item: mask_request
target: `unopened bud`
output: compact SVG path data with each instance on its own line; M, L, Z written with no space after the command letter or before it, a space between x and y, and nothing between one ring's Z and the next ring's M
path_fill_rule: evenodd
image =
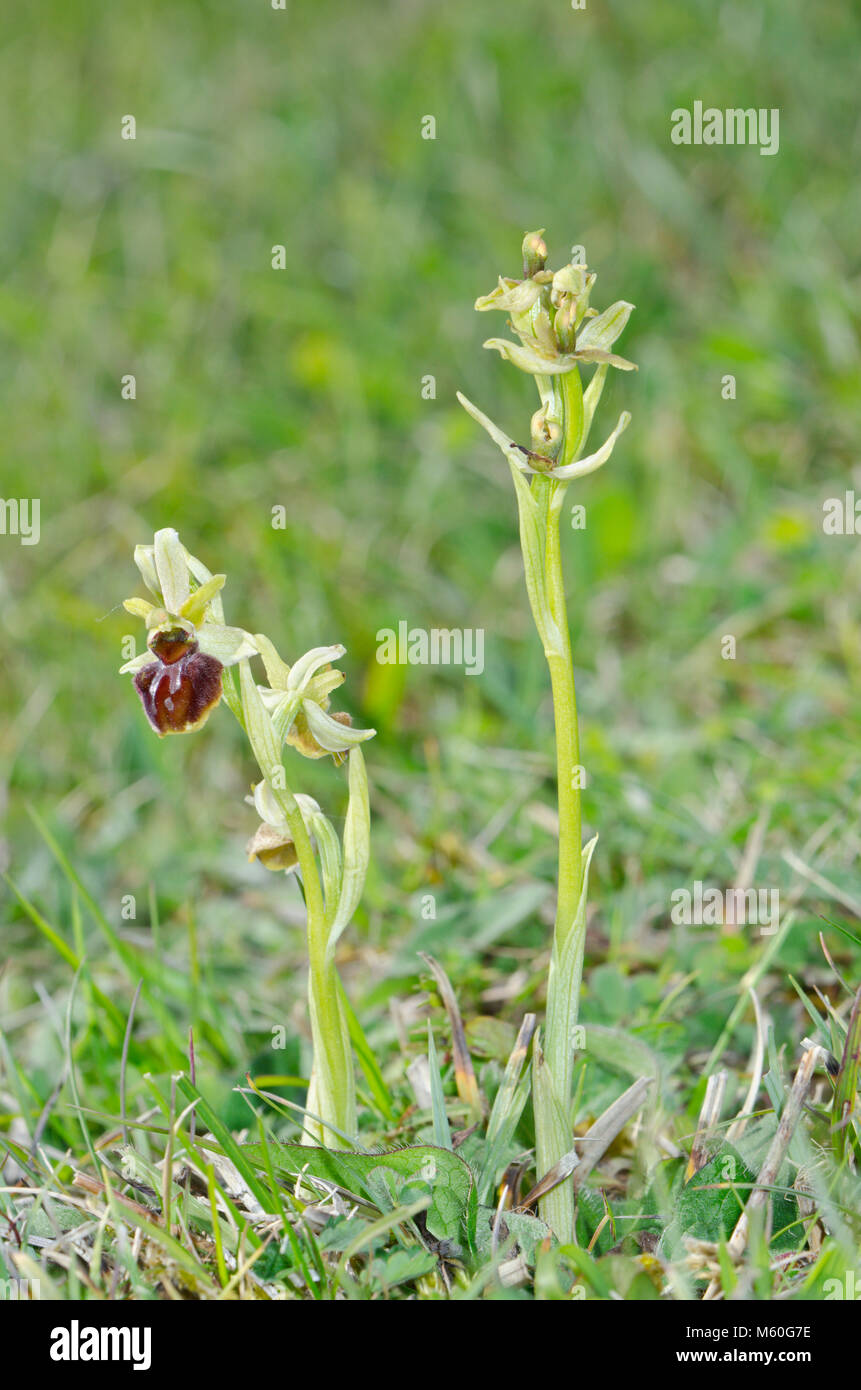
M554 319L554 329L556 340L562 353L570 353L574 351L576 346L576 327L578 308L577 300L572 297L566 297L556 312Z
M553 305L558 306L562 304L566 296L572 296L577 300L583 295L589 279L589 275L586 266L570 264L553 274L551 296Z
M544 233L543 228L539 231L528 233L524 238L522 245L523 268L524 276L530 278L545 268L548 252L544 238Z
M289 871L298 865L298 856L291 836L266 823L261 823L254 835L247 843L246 850L249 862L256 859L271 871Z
M555 460L559 453L563 439L562 429L558 422L547 419L545 408L540 408L533 416L531 420L531 433L532 449L535 455L551 462Z

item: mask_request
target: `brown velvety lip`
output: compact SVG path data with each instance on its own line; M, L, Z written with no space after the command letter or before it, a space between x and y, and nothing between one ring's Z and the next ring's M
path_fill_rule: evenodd
M151 726L162 737L168 734L185 733L201 726L222 698L222 665L214 658L196 650L197 643L192 643L194 650L166 662L159 659L147 664L134 676L134 683Z

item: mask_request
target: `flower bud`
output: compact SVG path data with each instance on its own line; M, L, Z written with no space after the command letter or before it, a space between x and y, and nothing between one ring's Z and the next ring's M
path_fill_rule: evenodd
M576 347L576 328L578 313L578 304L575 298L566 296L554 315L554 329L556 340L561 351L566 354L574 352Z
M547 419L545 408L541 407L531 418L531 433L532 449L535 455L550 462L554 461L560 452L563 440L563 434L560 424L556 421Z
M286 832L280 830L266 823L261 823L255 833L249 840L246 847L248 861L252 862L256 859L271 871L288 871L298 866L298 857L292 837Z
M535 232L528 233L524 238L522 245L523 269L525 278L530 278L545 268L548 252L546 244L543 238L543 229Z
M570 264L553 274L551 296L554 306L560 306L568 295L578 299L584 294L590 278L586 266Z

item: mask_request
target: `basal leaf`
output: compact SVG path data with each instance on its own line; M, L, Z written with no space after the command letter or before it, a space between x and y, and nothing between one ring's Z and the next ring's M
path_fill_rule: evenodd
M330 1182L385 1211L397 1204L403 1204L428 1191L432 1198L425 1217L428 1231L439 1240L446 1240L459 1247L474 1249L477 1207L476 1189L471 1169L457 1154L432 1145L421 1145L368 1154L333 1151L319 1147L270 1141L269 1150L273 1170L296 1177L304 1174ZM260 1167L263 1162L263 1149L259 1144L242 1145L242 1153L247 1163Z

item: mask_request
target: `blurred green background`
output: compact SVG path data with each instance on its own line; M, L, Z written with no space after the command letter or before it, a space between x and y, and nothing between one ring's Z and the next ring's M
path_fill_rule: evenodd
M225 708L195 737L157 742L119 665L122 636L140 632L118 604L141 589L131 549L169 524L211 569L227 572L227 620L270 634L288 659L319 643L345 643L343 707L380 731L368 750L375 818L375 864L343 968L372 1035L391 1036L385 1003L419 974L418 948L434 949L451 968L468 1013L533 1005L544 966L554 878L552 724L547 677L523 591L512 486L503 460L457 405L456 388L525 440L533 384L480 346L504 321L472 310L500 273L518 275L522 233L544 226L555 265L581 243L598 278L593 304L628 298L638 306L619 347L640 369L609 382L595 437L626 407L634 420L607 467L570 491L589 519L565 540L586 768L585 829L602 833L593 869L590 1016L618 1019L679 1025L691 1049L710 1046L762 941L747 934L671 927L668 894L696 880L732 885L747 850L756 884L797 898L798 920L780 958L812 986L825 971L816 941L821 912L851 923L859 900L857 722L860 538L822 534L822 501L861 484L856 440L859 364L858 10L837 1L590 0L582 12L561 1L374 4L169 3L92 7L46 0L7 17L1 51L3 497L41 498L41 543L1 536L3 858L17 884L67 936L74 904L26 808L43 814L113 923L147 951L155 912L169 960L199 963L212 1013L232 1033L224 1065L244 1070L261 1034L292 1006L303 1029L300 912L294 889L244 862L252 763ZM2 1005L14 1047L49 1066L54 1047L33 980L68 986L67 973L8 896ZM375 632L404 619L412 626L484 628L486 672L377 665ZM694 104L780 108L780 152L670 144L670 112ZM295 759L294 781L337 814L344 809L342 773ZM798 1037L792 993L774 978L786 1036ZM86 925L96 969L114 970ZM722 635L737 637L737 660L721 659ZM137 400L121 399L120 379L135 374ZM271 269L272 246L286 246L287 270ZM124 115L135 115L137 140L119 138ZM736 376L737 399L721 399L724 375ZM124 1007L134 986L117 978L114 994ZM287 530L269 524L277 505L287 507ZM134 922L120 917L126 894L138 903ZM436 140L421 138L424 116L436 117Z

